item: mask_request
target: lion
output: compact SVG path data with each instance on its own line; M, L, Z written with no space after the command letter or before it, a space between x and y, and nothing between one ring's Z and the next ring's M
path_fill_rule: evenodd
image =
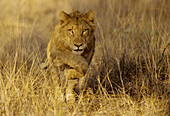
M81 13L78 11L73 12L69 14L68 14L63 11L61 11L59 15L59 21L54 30L49 41L47 48L47 58L48 62L51 66L50 71L50 76L56 83L56 87L58 92L56 93L59 97L63 99L63 95L67 96L65 97L66 101L75 101L75 93L74 89L77 84L79 83L80 79L84 78L84 77L93 57L95 46L95 39L94 32L96 27L94 21L94 11L90 11L85 14Z

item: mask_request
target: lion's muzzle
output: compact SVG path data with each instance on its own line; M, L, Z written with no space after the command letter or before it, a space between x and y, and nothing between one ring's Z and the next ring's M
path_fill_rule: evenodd
M83 43L74 43L74 50L71 51L75 54L81 55L83 53L84 49Z

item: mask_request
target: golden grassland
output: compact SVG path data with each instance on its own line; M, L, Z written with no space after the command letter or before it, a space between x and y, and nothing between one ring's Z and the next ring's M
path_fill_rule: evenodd
M170 82L169 78L170 72L170 8L170 0L83 0L12 0L0 0L0 7L1 8L0 15L0 115L5 116L35 116L66 116L74 115L95 116L150 116L168 116L170 113L169 109L170 105L169 98ZM65 102L63 103L59 103L56 98L55 89L55 85L50 85L48 79L47 70L41 69L40 64L45 60L46 56L45 50L51 34L58 21L58 12L63 10L69 13L74 10L78 10L84 13L90 10L94 10L96 14L95 22L97 26L96 34L96 45L95 54L86 76L86 94L78 96L78 100L74 103L70 104Z

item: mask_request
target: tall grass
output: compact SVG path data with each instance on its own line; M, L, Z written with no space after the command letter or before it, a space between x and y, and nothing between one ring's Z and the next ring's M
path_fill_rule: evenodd
M169 78L170 70L170 57L169 53L170 47L170 6L170 1L166 0L94 0L88 0L84 1L80 0L50 0L46 1L42 0L20 0L11 1L9 0L1 0L0 5L1 10L0 25L0 115L10 116L15 115L39 115L46 116L50 115L54 116L61 115L108 115L123 116L121 115L134 116L132 115L162 116L170 114L169 107L169 98L170 82ZM94 57L87 73L85 82L86 94L77 96L79 98L74 104L62 103L58 103L55 91L55 84L52 83L48 75L48 70L44 70L40 67L42 63L46 58L46 47L53 30L58 21L58 12L63 10L69 13L74 10L78 10L85 13L89 10L94 10L96 14L95 22L97 26L97 29L95 33L96 39L96 47Z

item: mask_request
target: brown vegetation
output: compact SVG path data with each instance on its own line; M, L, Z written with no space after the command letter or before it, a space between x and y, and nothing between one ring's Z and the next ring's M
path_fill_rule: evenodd
M170 47L170 21L170 0L86 0L82 1L78 0L50 0L46 1L42 0L16 1L5 1L5 0L0 3L1 10L0 25L0 115L40 115L44 116L49 115L109 115L107 116L114 115L118 116L125 115L146 115L150 116L161 115L168 115L170 113L169 108L169 98L170 82L169 78L170 70L170 57L169 53ZM79 99L73 104L69 104L65 103L59 104L56 99L55 92L55 86L49 84L47 73L40 68L40 64L46 59L46 49L51 33L58 21L58 11L60 11L63 10L69 13L73 10L78 10L82 12L86 12L93 9L96 13L96 17L95 22L97 26L96 34L96 46L94 58L86 76L86 85L87 91L85 95L79 95Z

